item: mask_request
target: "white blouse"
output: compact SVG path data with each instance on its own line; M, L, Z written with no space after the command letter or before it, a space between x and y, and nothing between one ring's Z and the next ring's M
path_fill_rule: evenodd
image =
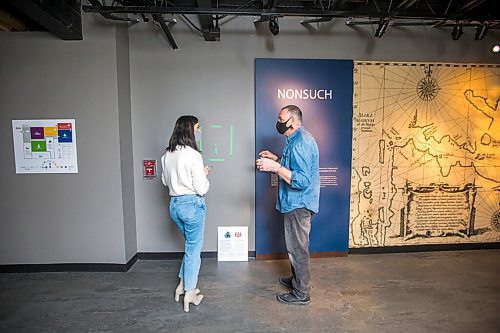
M175 152L167 152L161 157L162 171L162 181L165 186L168 186L170 196L177 196L189 194L197 194L201 196L205 195L208 191L209 187L209 182L205 174L203 160L201 154L194 149L188 146L185 147L177 146Z

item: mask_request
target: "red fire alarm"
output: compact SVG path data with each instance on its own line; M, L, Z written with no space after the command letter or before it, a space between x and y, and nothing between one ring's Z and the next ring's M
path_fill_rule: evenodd
M143 179L146 179L150 180L158 178L157 177L157 164L155 159L144 159L143 162Z

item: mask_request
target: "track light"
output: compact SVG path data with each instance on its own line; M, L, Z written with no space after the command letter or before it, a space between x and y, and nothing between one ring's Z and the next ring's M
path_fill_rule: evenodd
M279 34L279 27L278 20L276 16L271 16L269 22L269 29L274 36L275 34L275 36Z
M453 41L454 40L458 40L463 34L463 25L458 23L453 27L452 34L451 33Z
M389 24L389 21L387 20L381 19L375 32L375 37L381 38L387 28Z
M474 39L477 40L483 40L489 28L488 25L487 25L483 23L483 24L476 27L476 30Z

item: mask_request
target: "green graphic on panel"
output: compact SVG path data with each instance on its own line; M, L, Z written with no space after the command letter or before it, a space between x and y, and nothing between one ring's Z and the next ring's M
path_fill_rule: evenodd
M31 146L32 152L45 152L47 151L46 146L46 141L31 141Z
M204 137L210 138L210 139L207 145L207 139L201 139L198 143L199 148L209 162L222 162L233 159L234 128L233 125L225 126L217 124L213 124L204 129L200 129Z

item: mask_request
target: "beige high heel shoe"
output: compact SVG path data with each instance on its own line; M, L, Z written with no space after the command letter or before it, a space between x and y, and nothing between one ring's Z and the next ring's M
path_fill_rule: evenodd
M203 295L199 295L200 291L199 289L193 289L186 292L184 298L184 310L185 312L189 312L189 304L192 303L195 305L199 305L202 300L204 296Z
M177 287L175 291L175 295L174 297L176 302L179 302L179 297L182 295L184 295L184 288L183 281L181 278L179 284Z

